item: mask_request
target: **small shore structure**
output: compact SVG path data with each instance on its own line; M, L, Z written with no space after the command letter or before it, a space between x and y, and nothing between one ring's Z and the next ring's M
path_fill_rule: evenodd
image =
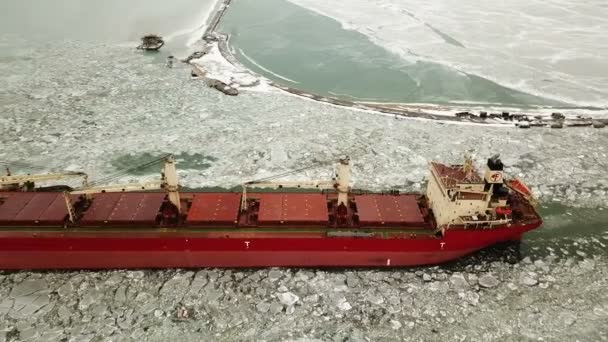
M154 34L150 34L143 36L141 39L141 43L137 48L137 49L149 51L158 51L165 43L162 37L159 36Z

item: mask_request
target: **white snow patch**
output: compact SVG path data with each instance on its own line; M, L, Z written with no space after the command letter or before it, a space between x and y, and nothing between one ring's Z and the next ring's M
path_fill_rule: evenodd
M250 86L255 84L258 82L262 83L262 79L254 75L247 70L244 70L232 64L224 58L219 50L217 43L213 43L209 52L199 59L194 59L190 62L203 70L207 71L206 77L216 79L228 84L236 83L242 86Z
M299 84L299 82L278 74L266 68L260 64L252 58L246 54L241 48L238 49L242 56L244 57L250 62L259 68L279 78L284 80L295 84Z

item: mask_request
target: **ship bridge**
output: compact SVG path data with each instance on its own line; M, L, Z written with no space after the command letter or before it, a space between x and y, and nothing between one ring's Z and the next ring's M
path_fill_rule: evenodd
M484 225L488 226L507 223L511 222L510 213L507 202L508 196L508 191L503 185L503 166L497 156L489 159L483 179L478 173L470 157L467 156L463 165L447 165L435 162L430 162L430 175L427 190L428 203L433 213L438 226L461 225Z

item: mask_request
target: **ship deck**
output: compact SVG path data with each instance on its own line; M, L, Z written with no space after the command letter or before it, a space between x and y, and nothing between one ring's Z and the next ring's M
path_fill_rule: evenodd
M54 192L0 192L0 269L75 269L198 267L259 267L276 266L291 267L358 266L409 266L442 263L502 241L518 241L524 233L539 226L542 222L527 203L515 201L514 205L523 209L524 218L511 225L496 226L491 229L452 229L445 234L437 230L424 196L415 194L351 193L348 207L338 206L336 193L303 192L293 193L248 193L245 207L241 209L241 193L223 192L193 192L181 193L182 214L176 215L176 208L163 192L99 193L90 199ZM75 212L76 222L69 222L66 200L70 201Z
M0 229L15 228L49 230L70 228L85 231L93 229L119 230L123 231L149 229L170 229L196 231L248 230L252 231L310 231L334 228L368 229L387 232L394 231L425 231L430 233L435 229L432 216L427 207L425 197L417 194L371 193L351 194L347 208L338 208L336 193L306 192L248 193L245 207L241 208L242 192L181 192L182 214L176 215L164 192L137 192L101 193L92 195L88 200L81 196L70 195L69 199L74 209L76 218L75 222L69 222L65 195L57 192L0 192Z

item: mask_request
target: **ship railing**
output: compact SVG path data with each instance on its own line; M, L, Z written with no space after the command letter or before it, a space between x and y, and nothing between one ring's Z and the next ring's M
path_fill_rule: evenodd
M373 237L379 233L375 232L368 232L352 231L348 230L350 231L329 231L326 233L328 237L364 237L368 238Z
M509 219L487 220L476 220L472 217L468 216L463 216L459 217L459 224L470 225L482 225L486 226L489 225L491 226L505 224L509 223L513 220Z

